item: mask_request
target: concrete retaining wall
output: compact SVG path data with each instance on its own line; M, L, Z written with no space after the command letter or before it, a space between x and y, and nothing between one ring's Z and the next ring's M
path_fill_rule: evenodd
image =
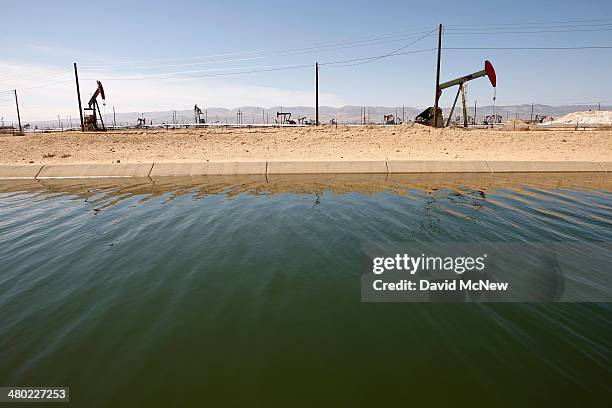
M249 174L262 175L266 174L267 162L197 162L195 163L155 163L150 174L151 177L158 176L184 176L207 175L245 175Z
M387 173L388 169L385 161L269 161L267 174L335 174L358 173L366 174L371 173Z
M34 179L39 173L43 167L42 165L0 165L0 179Z
M224 175L245 175L312 174L392 174L425 173L500 173L593 172L612 172L612 162L543 161L392 161L279 161L257 162L206 162L184 163L138 163L116 164L62 164L40 165L0 165L0 179L30 179L75 178L138 177Z
M72 164L44 165L36 178L40 179L55 178L91 178L114 177L147 177L153 167L153 163L135 163L133 164Z

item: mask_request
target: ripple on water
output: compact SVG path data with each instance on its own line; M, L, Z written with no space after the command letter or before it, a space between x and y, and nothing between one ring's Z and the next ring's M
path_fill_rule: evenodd
M122 180L28 183L0 186L0 384L70 384L77 404L100 394L98 405L192 404L191 395L204 395L216 401L246 402L272 395L279 400L303 393L296 384L318 379L354 402L369 401L371 388L393 394L390 383L435 396L447 404L455 404L454 392L440 394L432 384L447 384L452 390L486 389L480 400L496 406L528 400L543 404L553 399L585 405L609 396L612 368L612 311L609 304L363 304L359 302L360 242L543 242L550 241L609 242L612 238L610 215L612 195L609 179L587 175L515 177L406 176L369 181L366 176L346 180L323 175L291 184L291 179L188 178L136 181ZM142 387L146 384L184 393L148 396L129 394L126 387ZM221 392L238 375L246 379L232 396ZM308 395L326 396L324 386L315 386Z

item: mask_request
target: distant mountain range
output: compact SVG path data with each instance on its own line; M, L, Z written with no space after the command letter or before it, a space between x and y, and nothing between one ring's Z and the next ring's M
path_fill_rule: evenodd
M300 106L286 107L277 106L269 108L246 106L233 109L200 107L206 116L209 123L237 123L238 112L241 112L243 124L260 123L274 123L277 112L290 112L292 119L297 121L297 117L306 117L306 120L315 118L315 107ZM137 118L145 118L147 124L159 125L165 123L195 123L194 109L184 109L186 110L145 112L116 113L115 120L117 125L137 125ZM365 106L366 122L371 123L382 123L383 115L392 114L407 120L412 120L425 108L404 107L402 113L402 107L372 106ZM360 123L361 106L345 106L337 108L322 105L319 109L320 123L328 123L334 118L340 123ZM533 114L552 116L556 118L574 112L596 110L598 106L588 105L567 105L563 106L533 105ZM503 120L510 119L516 116L523 119L530 119L532 111L532 105L528 104L521 105L495 106L495 113L503 116ZM37 126L41 128L56 128L60 125L57 120L29 122L32 127ZM477 107L476 114L478 120L493 113L493 106ZM103 119L108 126L113 124L113 114L107 114ZM452 117L461 116L461 106L457 106ZM474 112L473 104L468 110L468 116L473 116ZM445 118L449 114L450 107L443 109ZM612 106L601 106L601 110L612 110ZM78 126L78 118L72 118L73 126ZM61 125L66 128L70 125L64 120Z

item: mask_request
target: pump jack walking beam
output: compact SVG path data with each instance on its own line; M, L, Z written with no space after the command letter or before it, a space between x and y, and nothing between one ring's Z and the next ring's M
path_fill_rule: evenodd
M448 81L440 85L440 90L448 88L455 85L461 85L471 80L479 78L484 76L488 76L491 83L493 87L496 87L496 74L492 65L489 61L485 61L485 69L473 73L465 76Z

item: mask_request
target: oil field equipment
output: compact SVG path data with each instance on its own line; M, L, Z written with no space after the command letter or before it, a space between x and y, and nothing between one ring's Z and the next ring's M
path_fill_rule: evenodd
M417 115L415 119L415 123L424 124L424 125L433 126L434 118L434 107L429 107L418 115ZM438 108L437 123L437 127L443 127L444 125L442 115L442 109Z
M488 77L493 87L496 88L496 73L490 61L486 60L485 63L484 69L480 71L448 81L439 85L439 91L438 98L441 96L442 90L457 85L459 86L457 93L447 120L446 126L450 125L450 121L460 93L462 94L462 102L464 127L468 127L468 119L464 87L467 82L484 76ZM429 107L415 118L415 122L432 126L434 126L434 107ZM434 127L444 127L444 121L442 117L442 110L438 107L437 122Z
M202 124L206 123L205 114L206 113L203 113L201 107L200 109L196 103L194 106L194 120L196 124Z
M291 120L291 113L289 112L277 112L277 123L282 124L290 124L294 125L297 123L293 120Z
M465 92L465 83L474 79L487 76L489 79L493 88L496 88L496 73L491 63L487 59L483 70L475 72L471 74L448 81L440 85L440 95L442 90L453 86L458 85L457 93L452 106L446 126L448 126L458 99L460 91L462 96L462 103L464 127L468 127L468 122Z
M105 95L103 87L100 81L96 81L97 83L97 87L95 91L91 97L88 103L88 107L84 109L84 130L93 131L102 131L106 130L105 127L102 116L97 99L99 95L102 100L103 104L105 104ZM98 120L99 118L100 126L98 126Z
M487 125L498 124L502 123L503 118L501 115L497 114L492 114L494 115L489 115L485 116L485 120L484 120L483 124Z
M397 118L397 120L393 114L383 115L383 123L386 125L391 125L402 124L401 119Z

